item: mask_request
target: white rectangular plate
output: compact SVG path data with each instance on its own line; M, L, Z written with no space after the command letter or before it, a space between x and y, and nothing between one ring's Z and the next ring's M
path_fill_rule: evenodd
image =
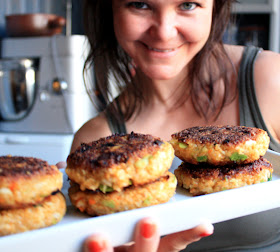
M125 243L131 241L134 228L136 223L142 218L148 216L152 216L158 221L161 235L164 235L192 228L205 220L215 223L279 207L280 207L280 199L279 195L280 187L280 154L272 151L267 151L266 158L273 164L274 170L272 181L268 182L220 192L201 196L192 197L183 189L177 188L176 193L169 202L164 204L133 210L97 217L90 217L77 211L71 204L67 195L68 184L67 177L64 172L64 186L62 191L66 197L68 210L66 215L61 222L51 227L8 236L0 238L0 250L7 252L17 251L40 252L58 251L61 252L76 252L81 251L82 244L85 238L94 233L102 233L106 234L114 246L120 245Z

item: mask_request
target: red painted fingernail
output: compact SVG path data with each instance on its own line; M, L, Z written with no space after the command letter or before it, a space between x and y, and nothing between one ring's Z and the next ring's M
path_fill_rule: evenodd
M91 240L90 240L87 245L88 249L89 252L100 252L105 251L106 245L105 243L101 241Z
M156 225L152 223L147 222L143 222L142 224L141 222L140 228L140 232L143 237L148 239L149 238L150 238L155 234L156 230Z
M202 229L200 233L199 232L199 237L206 237L212 235L214 231L214 227L209 221L205 221L202 225L201 223L201 227Z
M212 233L208 233L204 232L205 233L202 233L198 236L202 237L206 237L212 235Z

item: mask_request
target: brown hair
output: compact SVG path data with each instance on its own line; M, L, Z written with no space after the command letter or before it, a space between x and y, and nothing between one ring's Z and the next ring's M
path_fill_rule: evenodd
M93 100L102 110L110 104L108 111L120 121L123 116L126 121L133 115L141 110L141 106L147 97L143 85L139 85L132 77L129 68L131 60L118 44L114 32L113 23L112 0L84 0L84 28L90 44L90 50L84 68L85 71L93 65L96 79L94 85L87 88ZM233 76L228 74L230 68L234 68L224 48L222 38L231 17L231 8L232 4L236 0L214 0L214 4L212 22L212 27L209 38L202 50L198 53L190 63L189 68L188 82L184 83L181 89L182 103L190 97L198 114L207 119L211 116L218 116L223 107L232 101L236 95L236 83L232 80ZM110 75L115 79L114 83L117 93L121 93L125 91L127 95L121 110L114 99L114 95L110 86L109 79ZM224 93L222 97L216 92L218 89L214 86L222 83L217 81L221 79L224 86Z

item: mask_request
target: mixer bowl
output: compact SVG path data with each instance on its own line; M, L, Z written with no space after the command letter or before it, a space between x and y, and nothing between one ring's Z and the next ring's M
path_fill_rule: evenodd
M0 62L0 112L1 120L19 120L25 117L31 109L34 103L36 94L36 80L38 73L38 60L34 59L22 58L24 59L1 59Z

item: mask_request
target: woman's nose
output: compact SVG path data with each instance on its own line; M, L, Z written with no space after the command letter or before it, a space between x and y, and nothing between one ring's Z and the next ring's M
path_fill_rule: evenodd
M156 39L163 41L167 41L173 38L177 35L178 31L177 30L176 19L173 13L165 12L167 13L159 13L156 15L154 17L153 23L150 28L150 34Z

